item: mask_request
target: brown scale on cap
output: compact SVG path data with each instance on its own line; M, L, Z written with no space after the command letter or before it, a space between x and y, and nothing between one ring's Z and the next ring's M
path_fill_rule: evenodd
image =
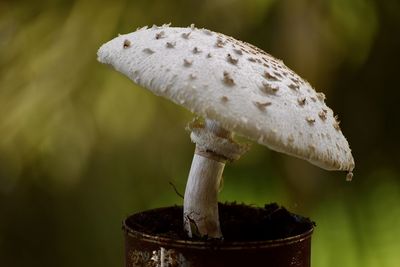
M207 55L207 58L211 58L212 56L211 52L210 54L209 52Z
M318 114L318 116L319 116L321 120L325 121L327 117L326 116L326 111L325 113L322 109Z
M298 103L300 106L304 106L306 103L306 98L305 97L301 97L297 99Z
M189 78L192 80L196 79L198 77L194 74L189 74Z
M309 98L314 102L316 102L316 98L312 96L312 97Z
M267 64L270 68L273 63L268 59L268 58L264 56L263 59L263 60L265 63L263 64Z
M191 33L192 32L187 32L189 33L183 33L182 32L181 37L185 39L189 39L189 37Z
M346 181L352 181L353 175L353 173L352 172L348 172L346 176Z
M194 55L195 54L198 54L202 52L198 47L194 47L192 51Z
M252 62L256 62L256 59L252 57L251 57L247 59L249 60L248 61Z
M159 39L165 38L165 32L163 31L158 32L160 33L156 33L155 38L156 39L158 40Z
M267 106L269 106L273 103L271 102L262 102L254 101L253 104L261 111L265 111Z
M325 94L321 92L317 93L316 95L319 101L320 99L321 102L325 100L326 98Z
M131 46L131 42L127 39L125 39L123 44L123 48L126 49L130 47Z
M224 71L223 74L223 81L226 85L230 86L234 86L235 84L235 83L233 79L227 71Z
M183 62L184 60L184 65L185 67L189 67L192 66L193 62L193 60L184 59Z
M316 120L315 119L311 117L307 117L306 120L310 125L313 125L314 124Z
M342 130L340 128L340 122L338 118L338 115L335 115L334 118L335 122L333 123L333 127L338 131Z
M167 48L174 48L176 46L176 42L167 42L166 45Z
M260 90L264 93L269 94L276 94L276 93L279 89L279 87L270 85L270 84L263 82L261 88L260 86Z
M248 53L249 55L249 51L244 48L240 48L240 50L244 53Z
M264 73L263 77L270 81L276 81L279 79L269 73L268 71L264 71Z
M282 75L278 72L274 71L273 73L277 76L281 78L282 78Z
M225 44L225 43L222 39L218 37L215 44L215 47L219 48L223 48Z
M232 64L235 65L237 65L238 61L238 59L232 57L231 54L227 54L227 61Z
M144 48L146 49L143 49L143 53L144 52L148 54L152 54L155 53L152 49L148 48Z
M293 90L298 90L299 89L299 85L294 84L290 84L288 87Z
M227 103L229 100L230 99L226 96L222 96L220 99L222 103Z

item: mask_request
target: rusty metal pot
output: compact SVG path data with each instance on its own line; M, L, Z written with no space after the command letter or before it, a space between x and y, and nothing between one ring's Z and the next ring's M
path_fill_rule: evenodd
M206 241L194 241L182 240L150 235L133 229L129 224L137 217L149 211L135 214L127 218L123 223L123 228L125 239L125 267L149 266L154 267L158 266L163 267L182 266L187 267L191 267L252 266L295 267L310 267L311 245L311 236L313 232L313 227L298 235L282 239L246 242ZM162 211L169 208L162 208L150 211L152 212Z

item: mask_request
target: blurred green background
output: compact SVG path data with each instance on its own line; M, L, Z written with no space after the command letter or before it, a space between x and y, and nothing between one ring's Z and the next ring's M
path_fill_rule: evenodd
M155 0L131 1L59 0L35 1L1 0L0 5L0 266L122 266L123 248L121 221L129 214L146 209L182 203L168 182L173 183L183 193L194 149L184 128L192 116L189 112L136 86L123 76L96 61L96 52L100 45L121 33L131 32L140 26L172 22L176 26L187 26L191 23L230 35L258 46L280 59L327 96L327 104L340 115L342 129L352 148L356 162L354 182L345 183L345 174L320 170L306 162L273 152L254 143L251 151L239 161L227 166L221 200L260 205L274 201L315 220L318 226L313 237L312 266L321 267L372 266L391 267L400 266L400 125L400 81L400 2L396 0L275 0L181 0L167 1Z

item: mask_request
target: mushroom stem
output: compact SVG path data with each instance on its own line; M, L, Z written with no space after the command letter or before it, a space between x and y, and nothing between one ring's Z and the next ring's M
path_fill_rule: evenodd
M220 139L228 143L231 142L232 134L233 133L221 127L216 121L206 120L204 127L204 131L200 136L204 137L205 142L196 144L195 154L193 159L185 192L184 201L184 227L189 237L196 237L222 238L222 234L220 228L218 208L218 194L220 187L223 172L225 164L228 158L223 153L229 146L221 148L213 147Z
M225 162L221 162L207 157L203 155L195 154L193 159L185 192L184 201L184 227L189 237L201 237L206 236L210 238L221 238L222 234L220 228L218 208L218 193L225 164Z

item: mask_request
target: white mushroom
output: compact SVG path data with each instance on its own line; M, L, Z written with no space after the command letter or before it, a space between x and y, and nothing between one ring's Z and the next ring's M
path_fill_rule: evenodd
M304 159L322 168L329 170L341 170L349 172L348 179L352 177L354 162L349 145L342 133L331 109L326 106L323 94L317 94L310 84L297 75L280 61L256 47L222 34L205 30L198 30L193 26L188 28L164 27L142 28L132 33L121 35L103 45L98 52L98 61L109 64L142 86L185 107L206 119L204 124L196 124L191 127L191 140L197 144L185 192L184 209L184 224L189 236L197 235L218 238L222 237L218 217L217 195L225 162L238 159L249 147L236 143L233 139L233 132L253 140L274 150ZM206 56L200 56L199 51L203 51ZM235 58L231 55L234 46ZM171 71L165 72L163 66Z

